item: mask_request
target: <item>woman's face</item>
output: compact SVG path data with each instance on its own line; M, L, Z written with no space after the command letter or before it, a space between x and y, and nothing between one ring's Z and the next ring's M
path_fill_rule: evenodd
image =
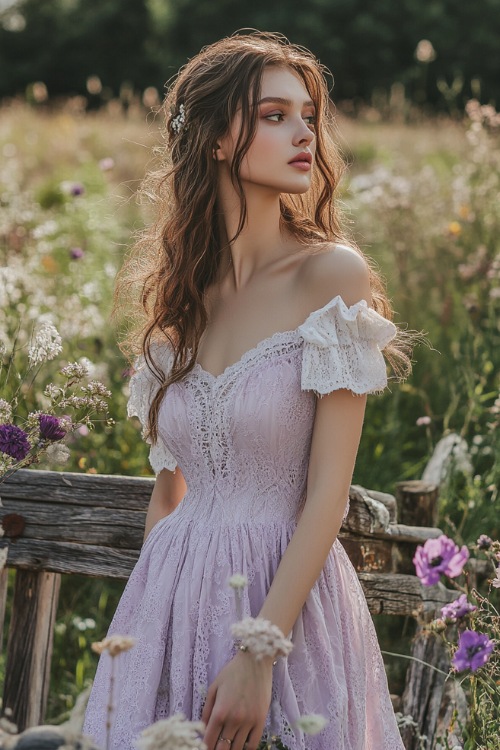
M241 164L240 177L243 184L258 186L278 192L296 194L305 192L310 188L316 146L315 127L315 107L308 92L299 76L289 68L277 67L267 67L263 73L260 100L257 105L258 109L256 134ZM230 164L241 125L241 111L237 111L229 135L219 141L220 149L216 151L219 161Z

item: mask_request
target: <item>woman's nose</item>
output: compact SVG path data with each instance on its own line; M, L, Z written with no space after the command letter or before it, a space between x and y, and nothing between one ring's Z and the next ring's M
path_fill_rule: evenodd
M304 121L301 117L301 122L298 126L294 136L294 145L308 144L311 143L315 136L314 132L310 128Z

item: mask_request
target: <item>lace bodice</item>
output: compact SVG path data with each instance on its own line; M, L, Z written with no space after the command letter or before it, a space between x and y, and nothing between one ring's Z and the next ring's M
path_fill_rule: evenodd
M260 342L217 376L209 374L198 362L189 374L168 388L159 411L159 440L150 450L150 463L156 475L164 468L171 470L179 463L191 491L206 487L207 480L223 485L227 492L242 488L246 476L250 484L266 494L275 484L299 484L305 475L315 408L315 395L320 397L336 389L347 388L356 394L382 392L387 385L386 365L381 351L396 334L396 326L369 307L364 299L348 307L338 294L323 307L311 313L302 325L293 330L276 333ZM137 416L144 427L153 395L159 384L141 357L130 382L128 416ZM153 356L167 375L172 365L173 354L169 346L156 346Z

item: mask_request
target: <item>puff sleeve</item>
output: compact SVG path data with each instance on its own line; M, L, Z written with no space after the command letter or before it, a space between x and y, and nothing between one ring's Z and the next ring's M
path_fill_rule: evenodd
M127 405L127 414L129 418L135 416L139 418L142 426L142 437L150 445L149 462L156 476L164 468L174 471L177 464L176 460L164 443L160 435L155 445L151 444L151 438L146 438L145 433L150 405L159 387L158 381L150 371L142 354L134 363L134 372L130 379L130 393ZM163 346L152 353L166 374L170 371L173 360L173 354L167 346Z
M362 299L348 308L341 296L339 294L322 308L310 314L306 320L298 329L304 340L301 376L301 389L312 390L320 397L334 390L347 388L359 395L366 393L381 393L387 385L387 376L385 360L381 350L393 339L397 332L395 325L368 306L366 300Z

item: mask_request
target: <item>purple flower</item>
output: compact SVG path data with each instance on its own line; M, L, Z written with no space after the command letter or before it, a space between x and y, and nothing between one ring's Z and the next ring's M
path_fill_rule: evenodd
M70 249L70 255L71 259L76 260L81 259L84 255L84 251L79 247L74 247Z
M492 543L492 539L488 536L484 534L482 534L477 540L477 544L480 549L488 549L490 548Z
M454 578L461 574L464 566L469 557L469 552L465 544L460 550L453 540L444 535L442 535L436 539L428 539L423 546L418 546L412 562L415 564L417 576L421 579L422 584L427 585L433 585L437 583L442 574Z
M53 415L40 414L39 417L40 433L40 437L45 440L54 441L60 440L66 435L66 431L61 427L59 419Z
M85 190L84 186L80 183L73 183L70 188L70 194L75 197L78 196L82 195L85 191Z
M495 646L495 642L489 639L487 635L470 630L466 630L461 633L459 639L458 648L454 655L452 662L454 666L459 672L469 668L473 671L475 671L486 663Z
M31 448L26 432L17 426L12 424L7 423L0 425L0 451L19 461L25 458L29 452Z
M476 606L469 603L465 594L463 594L452 602L441 608L441 613L444 618L454 621L476 610Z

